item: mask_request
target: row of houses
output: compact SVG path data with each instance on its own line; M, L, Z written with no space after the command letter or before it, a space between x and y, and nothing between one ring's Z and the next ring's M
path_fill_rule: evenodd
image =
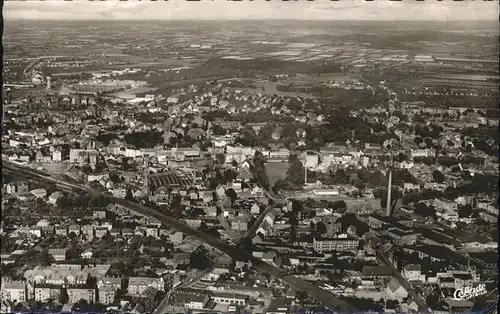
M68 299L68 303L73 304L83 299L89 303L113 304L119 290L123 290L124 286L124 282L122 278L116 277L104 277L98 278L96 286L89 285L91 276L83 270L78 271L77 268L56 271L53 267L52 269L40 269L35 272L31 272L25 275L25 281L13 280L6 279L2 280L1 295L1 299L9 301L16 304L32 299L39 302L46 302L49 300L60 300L63 295L67 293ZM152 288L158 291L164 291L165 285L163 278L135 277L129 277L128 282L127 294L132 297L141 297L148 289Z

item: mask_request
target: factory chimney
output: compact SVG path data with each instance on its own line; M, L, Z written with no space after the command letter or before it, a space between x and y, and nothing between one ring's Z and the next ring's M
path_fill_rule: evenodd
M387 194L386 211L386 216L390 216L391 214L391 202L392 184L392 176L393 160L393 156L391 151L391 160L389 169L388 188Z
M46 89L49 89L47 90L51 89L51 76L47 76L46 79Z
M307 166L305 166L304 169L305 170L304 173L304 185L307 185Z

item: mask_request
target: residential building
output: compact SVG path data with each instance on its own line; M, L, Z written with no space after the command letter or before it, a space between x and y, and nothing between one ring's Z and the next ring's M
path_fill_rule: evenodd
M81 232L80 227L79 225L72 225L68 226L68 235L72 233L73 233L77 236L80 236Z
M425 274L422 274L421 269L421 265L405 265L403 269L402 275L409 281L416 281L425 282Z
M74 288L67 288L67 292L69 301L68 303L73 304L81 300L81 299L85 300L89 303L96 303L96 290L92 288L76 288L72 287Z
M100 239L101 238L105 237L108 233L108 228L103 226L100 226L95 228L95 237Z
M143 293L148 287L152 287L160 291L164 291L164 282L163 278L138 277L130 277L128 284L128 294L133 296L137 296Z
M231 229L239 231L246 231L248 228L248 219L244 216L237 216L231 219Z
M392 237L396 245L404 246L407 245L412 245L416 243L419 236L417 233L414 233L410 231L408 232L403 231L397 228L392 229L392 228L388 231L388 235Z
M61 227L56 227L55 230L55 234L61 236L65 237L68 236L68 227L66 226L59 226Z
M98 289L100 289L104 287L111 287L115 290L119 290L122 289L122 278L110 277L103 277L97 281L97 285Z
M81 227L81 233L84 238L86 238L86 240L92 240L94 237L94 226L92 225L85 225Z
M411 156L412 160L416 157L427 157L432 158L436 157L436 150L432 148L430 149L412 149L411 152Z
M42 198L46 197L47 191L46 189L41 188L39 189L35 189L30 191L30 193L34 195L37 198Z
M93 253L92 252L88 250L89 251L86 251L82 253L81 254L82 258L87 259L91 259L93 257Z
M399 300L403 300L403 299L408 297L408 292L399 282L394 276L389 282L386 289L386 294L388 299Z
M1 299L10 301L17 304L18 303L27 301L27 284L23 281L11 280L3 279L6 277L2 277L1 290Z
M34 289L34 295L35 301L40 302L46 302L49 300L57 301L59 299L61 292L61 287L57 286L45 285L36 285Z
M49 255L51 255L54 259L56 261L62 261L66 260L66 249L49 249L48 251Z
M51 205L56 205L58 199L62 197L63 196L61 192L57 191L54 191L48 198L48 203L53 204Z
M182 232L178 231L170 235L170 241L174 244L181 244L184 239L184 234Z
M105 219L106 217L106 208L101 208L103 209L99 209L93 210L93 218L96 219Z
M116 294L116 290L111 286L104 286L98 289L99 304L100 303L106 305L113 304L115 301Z

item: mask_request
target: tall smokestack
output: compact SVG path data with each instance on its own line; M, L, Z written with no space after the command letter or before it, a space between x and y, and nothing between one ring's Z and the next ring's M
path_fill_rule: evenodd
M391 203L392 177L392 168L390 168L389 171L388 190L387 195L386 212L386 216L390 216L391 214Z
M147 168L144 172L144 188L144 192L147 198L149 198L150 194L149 181L148 174L148 170Z
M305 179L304 184L305 186L307 183L307 167L304 167L305 171L304 181Z
M389 171L388 190L387 195L386 212L386 216L390 216L391 214L391 202L392 184L392 174L393 160L393 156L391 151L391 158Z
M46 78L47 86L46 84L46 89L49 89L47 90L51 89L51 76L47 76Z

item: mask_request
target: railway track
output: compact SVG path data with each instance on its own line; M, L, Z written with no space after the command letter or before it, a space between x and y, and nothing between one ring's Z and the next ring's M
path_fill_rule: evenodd
M280 278L292 288L296 291L303 291L320 301L328 308L344 312L356 312L357 308L332 294L304 280L294 277L283 270L254 257L250 254L241 251L230 245L199 230L191 228L170 214L130 201L112 196L112 195L98 191L82 185L66 182L60 179L53 178L48 174L14 165L7 161L3 161L3 172L9 172L15 175L35 178L41 181L54 183L58 186L65 187L70 189L83 191L93 195L106 197L110 202L118 204L138 213L152 217L157 219L161 222L174 228L188 235L193 236L215 248L227 254L233 258L241 257L251 261L254 268L258 271L263 273L267 273L276 278Z

